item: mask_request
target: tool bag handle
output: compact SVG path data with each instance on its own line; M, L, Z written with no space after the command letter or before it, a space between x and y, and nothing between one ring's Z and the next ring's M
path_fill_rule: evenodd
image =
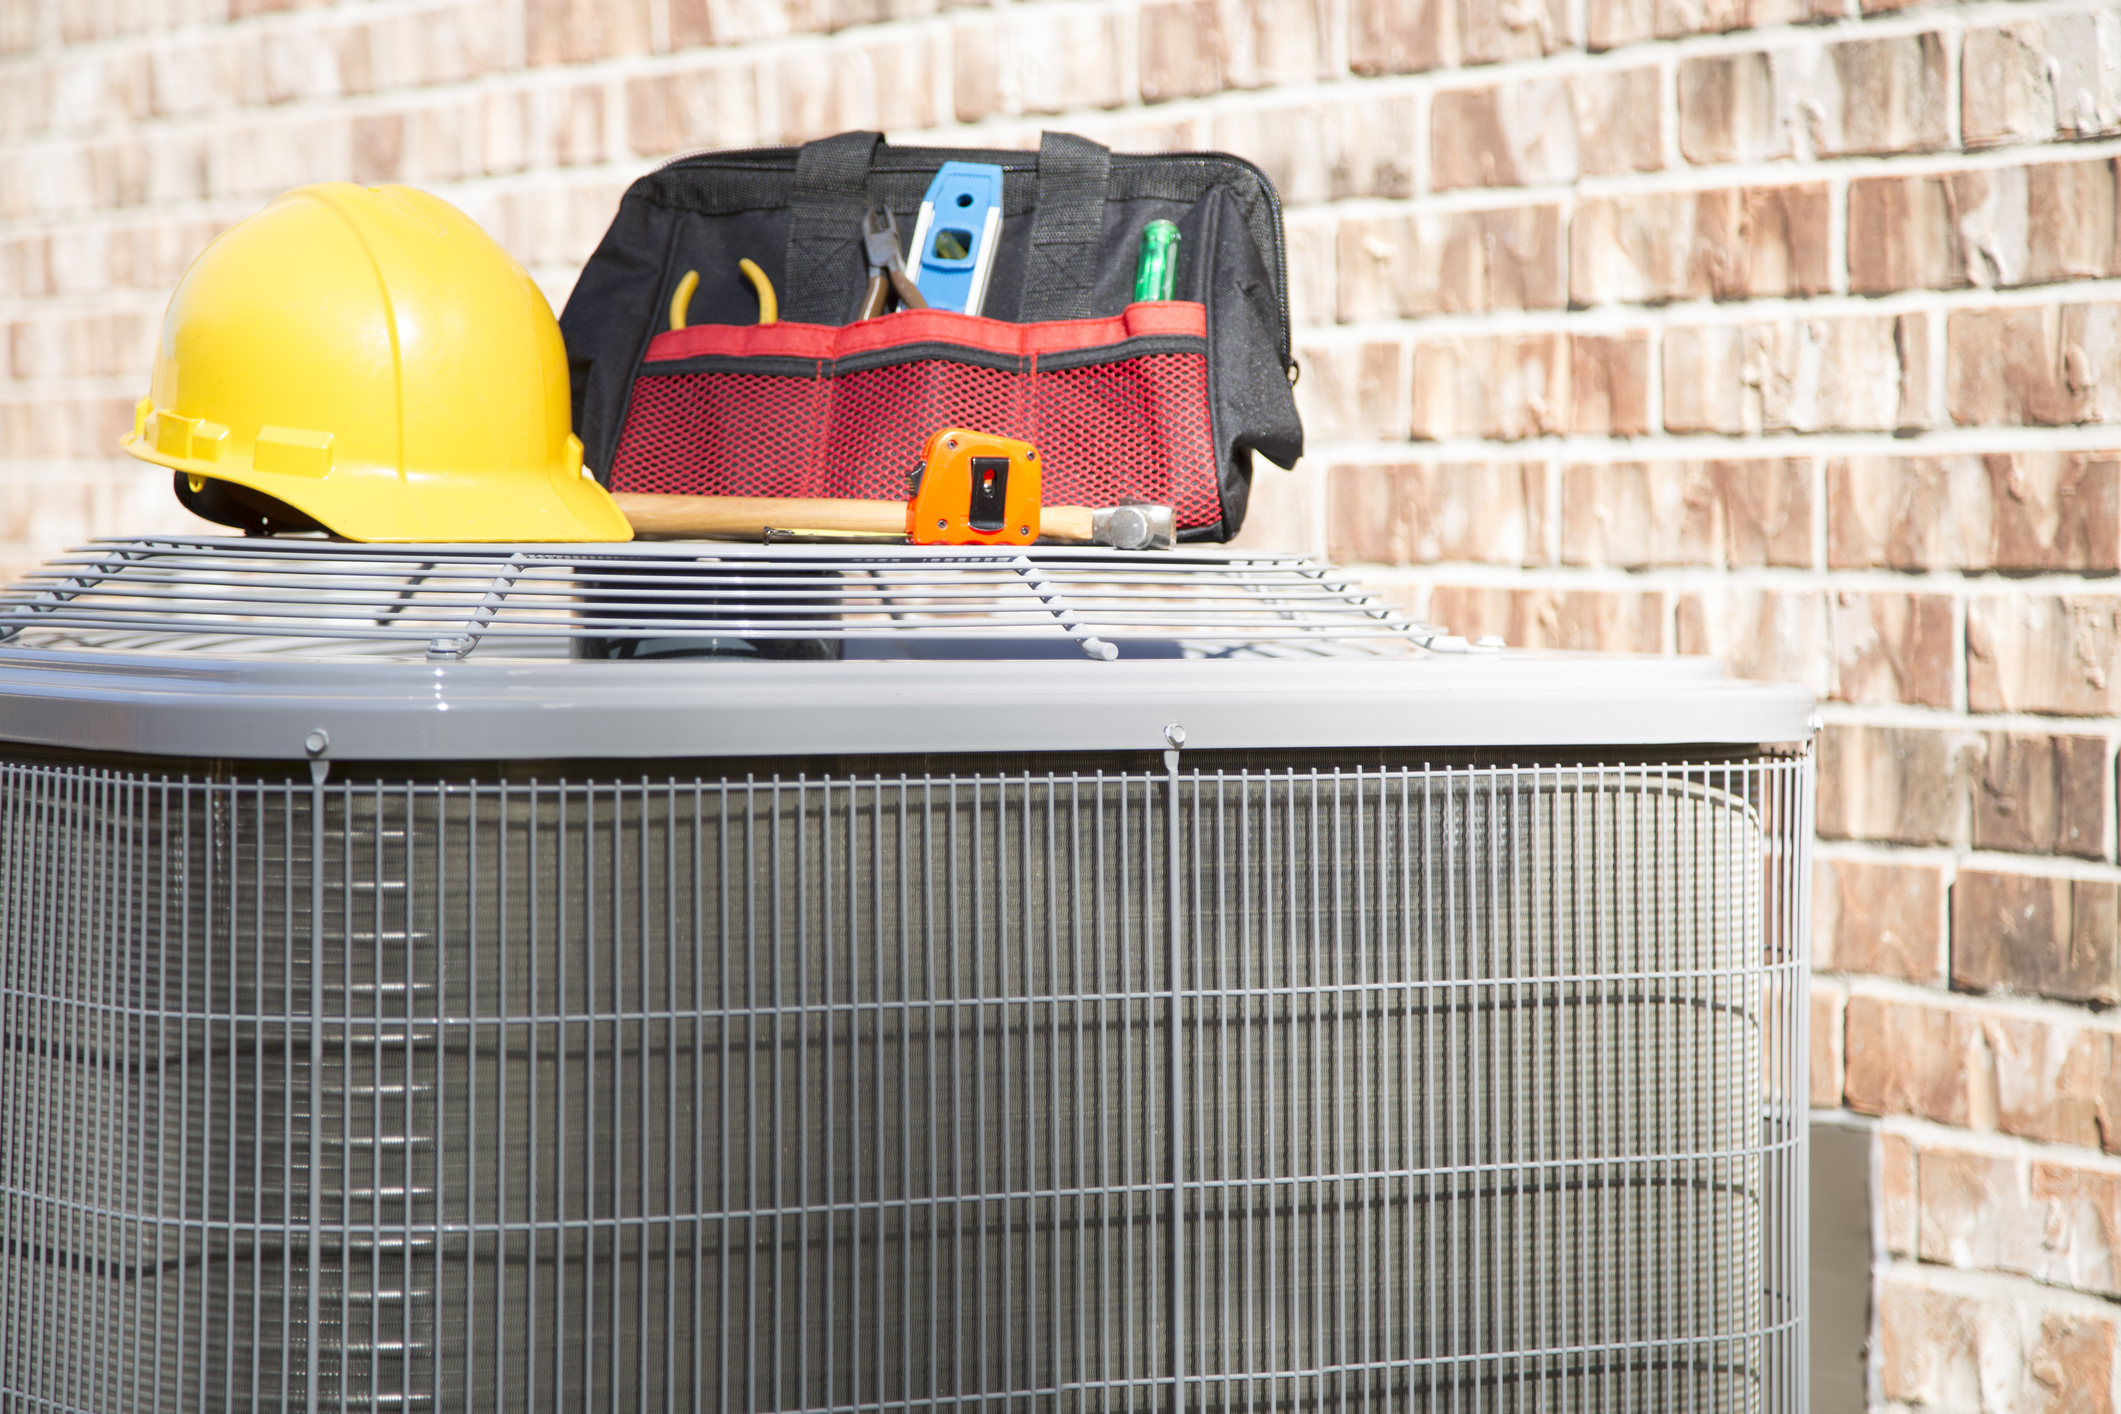
M1098 258L1104 234L1110 155L1108 148L1072 134L1044 132L1039 150L1036 215L1025 270L1019 317L1024 322L1088 318L1092 313L1091 298L1098 271Z
M858 305L867 280L862 247L863 223L868 207L866 179L881 133L849 132L807 143L801 148L795 170L781 304L782 317L794 322L836 325L845 321Z
M782 317L794 322L838 325L859 305L868 274L862 247L863 220L868 209L867 178L882 138L878 132L849 132L803 144L797 158L781 303ZM1038 157L1035 215L1018 318L1023 322L1089 317L1104 227L1110 156L1107 148L1071 134L1043 133Z

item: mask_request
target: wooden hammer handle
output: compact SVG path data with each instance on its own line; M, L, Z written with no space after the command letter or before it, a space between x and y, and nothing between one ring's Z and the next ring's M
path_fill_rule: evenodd
M1088 544L1094 541L1093 508L1086 506L1055 505L1042 507L1040 518L1040 537L1067 543Z
M906 527L906 506L899 501L811 498L725 497L615 493L612 498L642 540L703 538L757 540L768 527L787 530L819 530L904 536Z
M848 499L692 496L613 492L613 499L641 539L759 539L768 527L785 530L816 530L904 536L907 510L904 502ZM1090 543L1093 539L1092 508L1084 506L1046 506L1041 509L1041 535L1069 543Z

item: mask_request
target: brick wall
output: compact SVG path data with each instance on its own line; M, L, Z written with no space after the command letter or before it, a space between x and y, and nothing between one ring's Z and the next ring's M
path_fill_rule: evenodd
M1804 682L1823 699L1813 1102L1869 1132L1875 1335L1854 1396L1879 1407L2112 1411L2121 1372L2121 948L2114 742L2121 729L2121 8L2080 0L1147 0L945 5L936 0L10 0L0 11L1 573L96 531L182 524L161 476L115 457L169 288L202 242L285 186L321 178L412 181L458 201L527 264L559 304L630 177L681 149L795 141L852 126L1006 146L1064 126L1125 148L1222 147L1262 162L1286 196L1309 459L1294 475L1263 468L1247 540L1326 552L1429 619L1521 645L1719 653L1740 673ZM1822 1361L1862 1340L1821 1331Z

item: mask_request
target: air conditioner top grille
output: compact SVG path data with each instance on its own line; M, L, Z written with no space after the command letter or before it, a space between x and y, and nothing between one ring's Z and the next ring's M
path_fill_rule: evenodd
M1132 553L1109 550L703 544L602 546L358 545L294 538L131 537L101 540L63 555L0 594L0 638L22 646L147 652L435 658L564 656L583 642L640 646L693 640L739 640L780 657L795 643L898 645L887 654L980 644L982 657L1044 656L1055 649L1094 658L1157 656L1404 654L1422 647L1463 647L1352 587L1334 567L1301 556L1211 549Z
M1810 737L1811 696L1797 686L1730 682L1712 659L1483 651L1397 613L1306 557L1209 548L1148 553L713 545L364 546L309 539L137 537L95 541L0 594L0 740L58 748L171 757L460 761L1102 751L1351 749L1792 742Z

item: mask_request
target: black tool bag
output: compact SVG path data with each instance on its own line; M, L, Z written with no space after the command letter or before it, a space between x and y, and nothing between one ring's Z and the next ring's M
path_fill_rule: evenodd
M1250 163L1221 154L1119 155L1074 135L1045 134L1039 152L889 147L873 133L850 133L795 147L685 157L634 183L560 318L571 366L576 429L598 478L613 491L899 499L929 433L953 424L1037 443L1048 504L1171 503L1184 539L1227 539L1244 519L1254 449L1285 469L1299 456L1280 203L1269 181ZM870 274L862 241L866 211L880 203L910 235L931 178L950 159L1004 168L1003 219L982 315L908 309L858 321ZM1180 239L1174 299L1132 301L1142 230L1159 217L1177 223ZM760 301L738 266L747 257L764 270L779 298L779 323L759 325ZM689 271L699 272L681 330L672 328L671 305Z

